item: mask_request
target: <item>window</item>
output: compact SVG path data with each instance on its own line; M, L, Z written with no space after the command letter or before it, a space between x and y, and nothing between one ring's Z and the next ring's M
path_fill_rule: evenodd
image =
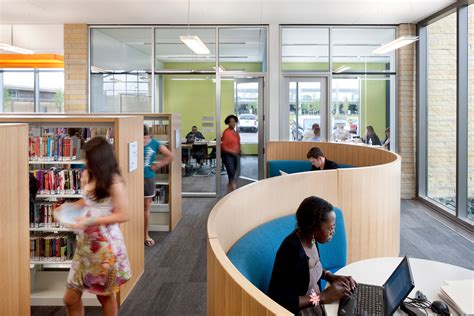
M3 101L3 105L2 112L35 112L35 74L34 69L11 69L2 71L0 74L3 77L0 83L4 82L2 87Z
M395 51L390 52L382 55L373 54L374 50L382 45L390 42L395 39L395 28L334 28L332 32L333 41L332 44L332 73L356 72L360 73L375 72L382 73L391 72L395 72Z
M468 195L467 216L470 220L474 220L474 5L470 5L468 8L468 108L469 112L468 129Z
M389 135L390 115L391 96L393 96L393 84L396 76L374 75L365 75L349 76L334 76L332 82L332 103L330 116L331 118L331 134L329 138L334 141L346 141L351 138L361 138L365 140L366 128L371 125L382 144Z
M151 51L153 38L151 28L91 28L91 34L90 69L91 73L90 80L90 106L91 112L151 112L152 108L151 97L151 84L152 58Z
M45 70L39 72L39 112L64 112L64 71L49 71Z
M165 28L160 28L155 29L155 67L156 71L160 71L164 70L169 71L208 71L212 72L215 71L216 47L216 32L215 28L196 28L194 27L189 29L185 27ZM197 36L209 50L209 54L197 54L187 46L180 40L180 36L188 36L186 35Z
M307 27L284 27L281 31L281 70L284 72L312 71L325 72L329 71L329 28Z
M456 117L457 109L456 96L457 92L456 67L456 12L455 12L427 26L428 37L427 42L428 55L427 66L427 145L427 196L455 212L456 208L456 168L457 160L456 145L457 139L456 132L457 126Z
M222 71L255 72L266 72L266 28L219 28L219 64Z

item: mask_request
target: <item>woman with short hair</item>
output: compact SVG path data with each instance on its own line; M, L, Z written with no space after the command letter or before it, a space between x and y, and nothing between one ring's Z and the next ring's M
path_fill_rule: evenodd
M314 196L310 196L302 201L296 212L297 227L282 243L277 253L269 286L269 296L278 303L293 313L299 315L325 315L324 305L340 299L345 296L349 296L356 286L355 281L349 276L334 275L323 268L320 259L317 243L325 243L331 240L335 232L336 215L331 204L323 199ZM320 278L327 281L331 284L322 292L320 286Z

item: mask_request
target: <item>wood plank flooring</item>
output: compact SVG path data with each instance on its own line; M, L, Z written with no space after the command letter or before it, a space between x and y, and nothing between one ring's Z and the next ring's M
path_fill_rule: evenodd
M183 203L183 218L173 233L157 233L151 234L156 241L156 246L146 249L145 272L140 281L120 309L120 315L138 315L142 316L153 315L206 315L206 303L207 299L206 286L206 226L208 214L218 199L198 198L184 198ZM473 244L439 222L430 215L424 205L418 202L410 200L403 200L401 216L401 255L407 255L411 257L430 259L473 269L474 248ZM32 315L47 315L60 316L65 315L65 307L32 307ZM101 315L100 308L86 308L86 315L91 316Z

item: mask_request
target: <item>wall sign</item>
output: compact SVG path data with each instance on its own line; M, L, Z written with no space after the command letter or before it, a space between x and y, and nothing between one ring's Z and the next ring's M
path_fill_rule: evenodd
M128 146L129 152L129 166L128 171L131 172L137 169L138 165L138 142L136 141L132 141L134 142L129 142Z

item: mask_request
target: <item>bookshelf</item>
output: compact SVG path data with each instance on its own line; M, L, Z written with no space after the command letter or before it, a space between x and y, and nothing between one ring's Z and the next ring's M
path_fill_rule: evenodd
M29 195L28 190L28 124L0 124L0 173L3 179L0 183L0 255L2 259L0 277L0 283L3 289L0 298L0 315L30 315L29 301L30 297L29 286L30 281L29 268L29 255L28 246L29 234L27 229L29 220L27 212L20 212L16 210L28 210L28 199Z
M181 191L181 138L180 134L181 118L180 114L152 113L141 113L144 117L144 123L148 126L153 137L170 150L174 158L172 162L167 166L157 171L156 180L156 187L157 195L153 201L150 208L150 220L149 231L172 231L180 220L182 216ZM159 154L157 159L160 159Z
M121 225L132 271L132 277L126 284L122 285L117 296L118 303L121 304L139 280L144 270L143 221L143 150L138 150L137 168L129 172L129 143L136 141L138 148L143 148L143 118L139 116L90 116L86 115L70 116L57 115L51 116L5 115L0 117L0 123L24 123L26 142L18 142L16 134L13 143L16 147L8 152L24 154L22 158L9 158L12 162L23 161L26 168L22 167L25 182L20 187L25 189L26 197L20 199L24 205L9 208L17 210L24 209L26 212L14 212L24 216L22 224L15 225L18 232L26 236L26 240L21 239L16 248L24 250L16 272L11 274L15 280L20 276L26 278L22 283L22 289L27 295L15 295L20 298L25 296L31 305L62 305L67 275L71 262L69 257L61 251L61 257L40 256L30 255L31 239L40 238L57 240L73 234L68 228L58 227L56 223L43 220L29 225L28 198L28 170L53 170L55 175L61 172L71 181L70 188L61 181L61 185L43 186L37 197L38 204L54 205L63 199L80 198L80 188L75 186L78 181L70 179L76 174L70 170L84 168L84 162L78 152L67 146L70 140L64 139L63 153L59 155L50 152L48 141L42 141L43 147L35 147L42 155L32 155L32 143L31 138L37 136L39 130L44 131L50 129L58 131L70 128L79 128L91 133L90 137L102 135L104 131L108 131L109 140L113 145L126 186L129 203L129 221ZM95 296L85 292L83 296L84 306L100 306ZM3 163L1 167L10 168L9 164ZM44 218L51 216L48 209ZM25 304L29 314L29 303ZM7 137L1 137L0 142ZM65 245L60 240L59 245ZM3 155L0 159L6 159Z

